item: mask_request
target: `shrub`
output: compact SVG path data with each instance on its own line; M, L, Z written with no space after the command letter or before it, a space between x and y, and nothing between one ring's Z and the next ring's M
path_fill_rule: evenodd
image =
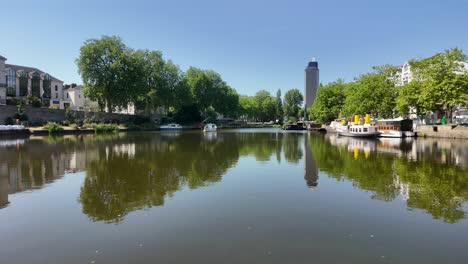
M25 103L28 105L30 105L34 107L41 107L42 105L41 99L37 98L39 97L31 96L27 96L25 100Z
M14 119L11 117L7 117L5 120L5 124L8 125L14 125Z
M143 129L138 125L131 123L129 124L126 125L126 126L129 131L138 131Z
M48 122L43 128L47 129L50 135L51 134L55 134L60 132L63 131L63 127L62 126L58 124L53 122Z
M28 121L28 117L25 113L23 109L23 105L22 101L19 101L18 105L17 103L17 112L14 114L13 118L22 121Z
M6 100L6 104L9 105L18 105L21 101L21 99L19 98L13 97L15 98L9 98Z
M63 126L68 126L72 123L71 122L67 120L64 120L61 122Z
M76 129L74 130L78 129L78 128L77 124L71 124L68 126L72 129Z
M113 133L118 131L119 129L119 127L117 125L113 124L96 124L94 127L95 134L96 133Z

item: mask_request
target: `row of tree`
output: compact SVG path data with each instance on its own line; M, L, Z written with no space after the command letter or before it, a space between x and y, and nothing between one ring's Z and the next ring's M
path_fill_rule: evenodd
M298 117L304 97L297 89L288 90L283 102L280 89L274 98L268 91L262 90L257 92L255 96L239 96L235 89L226 84L218 73L210 70L204 70L193 67L184 72L170 60L165 60L160 51L142 50L135 50L127 47L119 37L113 36L104 36L99 39L93 39L86 41L80 49L80 54L76 62L83 81L85 96L98 103L102 111L106 110L110 112L126 107L130 104L134 104L138 110L144 114L150 114L159 109L171 115L180 121L198 121L203 118L214 117L219 114L224 116L237 117L242 117L246 119L261 121L283 120L284 116L289 117Z
M374 67L373 72L362 75L347 83L340 79L319 88L315 102L308 112L310 119L322 122L328 122L340 116L351 116L355 114L370 113L375 116L385 118L397 116L406 116L411 113L420 114L436 110L445 110L449 118L451 118L454 107L468 103L468 72L463 63L468 58L461 49L454 48L425 59L409 61L412 77L410 82L402 83L399 77L401 73L397 67L390 65Z
M200 113L204 118L214 113L225 115L234 115L238 112L239 98L237 92L223 81L220 75L214 71L204 70L193 67L184 72L170 60L165 60L160 51L142 50L135 50L127 47L119 37L113 36L104 36L99 39L93 39L86 41L80 50L80 55L76 62L83 81L85 96L98 103L101 110L111 112L120 108L125 108L129 104L133 104L140 110L147 114L158 109L162 109L169 113L183 118L195 120L200 118Z
M247 119L265 122L266 121L273 121L282 122L285 117L292 117L296 118L303 113L301 107L303 100L303 96L298 89L291 89L286 92L283 101L281 95L281 90L278 90L275 97L271 95L268 91L263 90L259 91L253 96L240 96L239 103L239 113L242 118Z

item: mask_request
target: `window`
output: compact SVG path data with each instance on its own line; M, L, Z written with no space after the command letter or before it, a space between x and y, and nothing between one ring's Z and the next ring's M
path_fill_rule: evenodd
M363 128L364 133L365 132L368 132L368 128Z
M78 97L81 98L81 95L79 93Z
M55 93L55 98L58 98L58 93Z
M58 91L58 85L55 85L55 91Z
M36 97L39 98L41 97L40 86L40 75L36 72L35 71L32 75L31 84L31 95Z
M66 98L69 98L69 95L67 91L66 96Z

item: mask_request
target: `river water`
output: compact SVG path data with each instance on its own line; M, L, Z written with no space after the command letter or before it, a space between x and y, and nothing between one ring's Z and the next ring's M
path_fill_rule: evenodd
M286 133L273 129L248 130L226 130L206 134L196 131L179 133L169 132L138 132L125 134L52 137L32 137L25 139L0 139L0 263L468 263L468 141L433 139L389 139L369 140L303 133Z

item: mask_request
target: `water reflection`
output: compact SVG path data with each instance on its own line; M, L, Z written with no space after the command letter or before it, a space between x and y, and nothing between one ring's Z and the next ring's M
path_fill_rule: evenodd
M467 156L465 152L467 148L467 142L450 140L421 139L413 140L372 140L348 138L341 138L331 135L324 138L311 138L309 145L316 159L318 168L323 171L327 172L329 176L338 180L350 180L355 187L372 192L372 198L387 201L391 201L400 196L406 201L408 209L422 209L437 219L441 219L447 222L454 223L466 216L463 206L468 200L468 172L466 168Z
M468 200L468 143L463 141L422 139L412 140L386 139L370 140L296 133L221 132L205 134L197 132L178 133L136 133L98 136L92 135L51 138L51 137L24 139L17 141L0 141L0 207L8 206L10 194L41 188L70 172L85 171L85 177L78 199L85 214L94 221L121 222L130 211L164 205L166 199L185 187L193 189L219 182L229 169L235 166L242 157L252 157L261 164L277 163L304 166L304 187L319 188L319 173L340 181L351 181L355 188L371 192L373 200L394 201L398 196L404 199L408 209L422 209L436 218L452 223L464 218L466 213L463 206Z

